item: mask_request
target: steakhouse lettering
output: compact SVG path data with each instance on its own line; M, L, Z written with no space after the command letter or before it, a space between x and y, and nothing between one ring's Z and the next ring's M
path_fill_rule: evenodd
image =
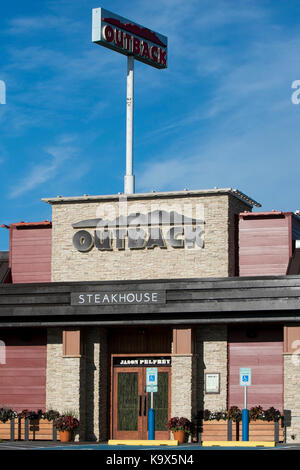
M131 291L129 292L105 292L83 293L75 294L77 293L72 293L71 295L72 305L104 305L127 304L144 304L154 304L165 303L165 291Z

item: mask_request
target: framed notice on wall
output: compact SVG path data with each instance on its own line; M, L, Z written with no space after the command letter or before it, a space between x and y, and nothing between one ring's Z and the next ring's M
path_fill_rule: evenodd
M220 393L220 373L205 373L205 393L208 394L216 394Z

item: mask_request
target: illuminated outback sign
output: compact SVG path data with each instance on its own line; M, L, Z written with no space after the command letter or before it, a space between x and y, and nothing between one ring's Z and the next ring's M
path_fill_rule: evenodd
M101 251L110 251L114 249L120 250L131 249L152 249L156 247L163 249L170 247L175 248L203 248L204 244L204 220L187 217L173 211L169 212L160 210L155 210L147 214L135 213L124 216L120 216L113 220L97 219L90 219L81 221L73 224L73 229L80 229L73 235L73 246L80 252L88 252L94 247ZM92 233L86 229L94 229Z
M92 19L92 41L99 44L116 51L125 55L133 55L135 59L157 68L167 68L167 37L160 34L102 8L93 9Z

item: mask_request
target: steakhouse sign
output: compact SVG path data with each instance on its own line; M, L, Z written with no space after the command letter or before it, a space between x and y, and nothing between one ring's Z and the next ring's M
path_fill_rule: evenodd
M102 8L93 9L92 22L92 41L123 54L129 56L134 56L135 59L157 68L167 68L167 37L160 34Z

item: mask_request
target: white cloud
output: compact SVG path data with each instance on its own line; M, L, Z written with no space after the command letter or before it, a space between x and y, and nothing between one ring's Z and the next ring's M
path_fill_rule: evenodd
M34 164L28 172L16 185L9 193L9 198L16 198L32 190L57 176L60 170L65 172L64 165L67 160L71 169L73 165L69 162L78 154L78 147L65 144L70 143L75 139L67 136L62 136L58 141L57 145L47 147L44 152L49 156L39 164Z

